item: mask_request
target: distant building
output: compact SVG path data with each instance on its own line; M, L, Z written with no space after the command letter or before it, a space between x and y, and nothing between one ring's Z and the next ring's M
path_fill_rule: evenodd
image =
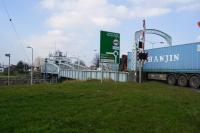
M16 71L16 65L11 64L10 67L10 72L12 72ZM3 72L9 71L8 70L8 66L4 66L3 69L4 69Z
M3 73L4 71L4 67L0 66L0 73Z
M127 71L127 55L122 55L122 58L120 58L119 71Z

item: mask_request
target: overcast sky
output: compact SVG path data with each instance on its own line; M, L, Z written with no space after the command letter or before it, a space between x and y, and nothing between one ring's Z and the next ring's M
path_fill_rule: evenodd
M7 60L4 54L10 51L11 55L11 63L14 64L20 60L30 62L31 51L25 47L32 46L34 49L34 57L41 56L39 57L44 57L48 56L49 52L59 49L63 52L67 52L69 56L78 56L82 59L89 65L95 53L99 51L100 35L100 30L103 30L117 32L121 34L121 54L125 54L132 49L134 33L142 28L142 20L146 19L147 28L154 28L165 32L172 36L173 40L173 45L189 43L200 41L200 28L198 28L197 23L200 19L200 0L122 0L31 0L4 0L4 5L2 0L0 0L0 63L7 64ZM146 40L153 43L162 41L162 38L149 35ZM15 33L5 10L5 6L6 6L18 35ZM148 48L155 47L149 42L146 47Z

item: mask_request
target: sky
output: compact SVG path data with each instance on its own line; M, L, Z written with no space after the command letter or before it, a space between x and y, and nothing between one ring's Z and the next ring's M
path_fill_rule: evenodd
M191 43L200 41L200 27L198 27L197 22L200 21L200 0L119 0L27 0L0 0L0 63L6 65L9 60L5 57L5 53L11 53L11 63L15 64L20 60L30 63L31 57L31 50L25 47L30 46L34 48L34 58L39 57L46 58L50 52L56 51L55 49L61 51L69 56L76 56L83 60L88 65L90 65L95 54L99 52L100 44L100 31L102 30L120 33L121 40L120 45L120 55L125 54L132 49L134 42L134 36L135 32L142 29L142 22L144 18L146 21L146 28L160 30L170 35L172 38L173 45ZM147 35L146 39L147 41L145 45L147 49L156 47L167 46L167 43L162 44L158 43L164 40L161 37L153 35ZM10 18L12 19L12 23L10 22ZM7 8L8 13L7 13L5 8Z

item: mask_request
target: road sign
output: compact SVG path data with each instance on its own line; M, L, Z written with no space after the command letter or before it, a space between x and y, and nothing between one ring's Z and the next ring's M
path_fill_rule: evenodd
M109 32L105 31L101 31L100 36L100 61L104 63L114 63L119 64L120 50L120 34L118 33Z

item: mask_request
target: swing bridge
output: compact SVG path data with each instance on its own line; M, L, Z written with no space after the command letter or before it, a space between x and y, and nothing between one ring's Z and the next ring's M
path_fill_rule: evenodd
M57 78L61 78L79 80L102 80L100 79L107 80L112 80L122 82L127 82L128 80L128 72L121 72L108 70L91 70L87 67L81 64L79 59L80 58L63 56L61 51L56 51L54 54L50 54L48 58L45 59L44 63L41 67L41 73L46 77Z

